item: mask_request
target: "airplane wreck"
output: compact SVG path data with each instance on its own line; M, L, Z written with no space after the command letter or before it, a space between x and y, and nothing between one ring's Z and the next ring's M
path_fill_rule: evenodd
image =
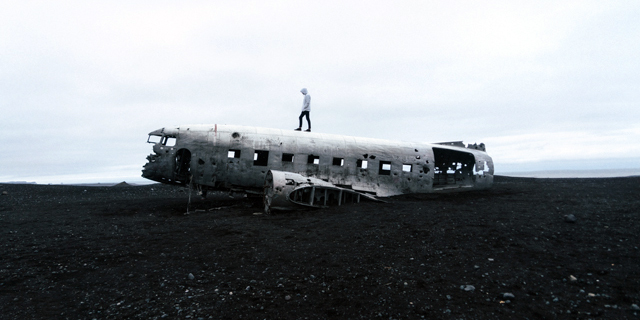
M173 128L163 128L150 132L147 141L153 144L153 154L149 155L142 171L142 177L162 183L185 186L191 185L206 194L207 190L223 190L240 191L263 196L266 212L304 207L325 207L368 199L375 200L384 197L412 193L436 193L486 189L492 185L494 172L492 159L486 152L484 144L464 145L461 141L440 143L417 143L265 128L227 125L193 125Z

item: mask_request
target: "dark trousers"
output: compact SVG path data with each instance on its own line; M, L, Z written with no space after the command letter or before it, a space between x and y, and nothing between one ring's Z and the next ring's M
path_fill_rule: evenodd
M308 111L302 111L299 117L299 126L301 129L302 125L302 120L305 115L307 120L308 125L308 129L312 128L311 127L310 116L309 117L310 112Z

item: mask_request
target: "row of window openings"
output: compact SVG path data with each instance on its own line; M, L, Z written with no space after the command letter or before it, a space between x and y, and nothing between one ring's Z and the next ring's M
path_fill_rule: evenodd
M256 150L254 153L254 165L259 166L266 166L268 163L268 157L269 151ZM391 171L391 161L379 161L379 174L385 175L389 175ZM357 159L356 164L357 168L367 169L368 165L368 160ZM240 158L241 150L228 150L228 158ZM283 153L282 158L282 162L293 162L294 154ZM307 161L308 164L319 164L319 156L309 155ZM344 158L340 158L334 157L332 164L336 166L344 166ZM412 172L412 164L402 164L402 172Z

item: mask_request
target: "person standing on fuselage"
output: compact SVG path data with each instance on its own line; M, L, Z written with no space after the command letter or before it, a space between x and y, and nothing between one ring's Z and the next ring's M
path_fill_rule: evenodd
M299 117L299 127L294 130L299 131L301 131L302 125L302 120L305 115L307 120L308 125L308 129L304 131L309 132L311 131L310 112L310 100L311 98L306 88L302 88L300 91L304 96L302 108L302 111Z

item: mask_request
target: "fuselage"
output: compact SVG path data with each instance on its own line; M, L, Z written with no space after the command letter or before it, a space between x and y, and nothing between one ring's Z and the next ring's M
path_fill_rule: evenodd
M163 128L149 133L149 142L153 143L153 154L147 157L149 161L144 167L142 177L164 183L184 185L191 184L206 189L235 189L261 193L267 172L273 170L295 173L323 180L337 186L382 197L408 193L426 193L489 188L493 181L493 161L485 151L483 145L466 147L460 142L436 144L394 141L309 132L289 131L265 128L225 125L194 125L172 128Z

